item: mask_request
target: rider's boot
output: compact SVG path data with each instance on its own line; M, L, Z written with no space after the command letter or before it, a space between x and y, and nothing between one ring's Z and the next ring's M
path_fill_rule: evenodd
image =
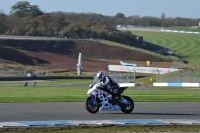
M111 101L112 105L116 105L115 97L116 98L115 96L112 96L112 103Z
M123 98L120 93L119 95L118 92L116 95L116 93L112 95L112 105L115 105L119 103Z

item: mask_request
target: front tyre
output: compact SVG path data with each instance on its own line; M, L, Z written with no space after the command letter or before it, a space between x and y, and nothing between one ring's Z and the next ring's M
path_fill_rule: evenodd
M96 101L94 103L91 97L88 97L85 102L85 107L88 112L93 113L93 114L98 112L100 107L100 103L98 99L94 100Z
M134 104L133 100L129 97L127 96L123 96L123 98L127 100L127 103L126 104L122 104L120 105L121 109L122 112L127 113L131 113L134 109Z

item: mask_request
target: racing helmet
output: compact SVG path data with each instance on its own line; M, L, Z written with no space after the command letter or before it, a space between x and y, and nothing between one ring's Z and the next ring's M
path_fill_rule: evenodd
M104 73L101 71L102 72L98 72L96 76L97 76L98 80L102 80L104 77Z

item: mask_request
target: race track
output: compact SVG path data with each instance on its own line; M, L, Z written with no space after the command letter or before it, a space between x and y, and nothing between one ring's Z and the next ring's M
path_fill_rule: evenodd
M119 111L102 111L95 114L91 114L87 112L84 106L84 102L56 102L52 103L0 103L0 111L1 109L0 118L0 122L26 121L40 121L63 120L117 120L122 119L120 120L127 119L200 119L200 104L198 103L173 102L172 103L166 102L136 102L134 111L130 114L125 114Z

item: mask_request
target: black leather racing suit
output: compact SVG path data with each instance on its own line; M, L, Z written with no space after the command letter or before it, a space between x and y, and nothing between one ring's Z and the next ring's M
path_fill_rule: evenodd
M100 81L102 86L103 86L104 90L105 91L111 94L113 97L114 99L117 95L120 99L121 97L122 96L118 93L119 87L119 86L113 79L108 76L106 76Z

